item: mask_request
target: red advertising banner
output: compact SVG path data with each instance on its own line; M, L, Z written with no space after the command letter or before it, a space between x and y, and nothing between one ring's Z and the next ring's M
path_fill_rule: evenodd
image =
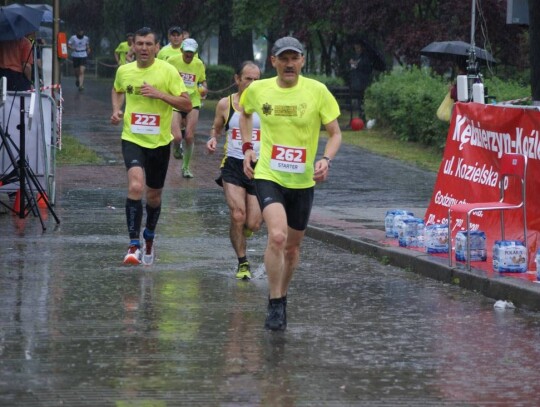
M529 270L535 270L534 259L539 242L540 224L540 153L540 112L533 109L471 103L455 103L444 153L431 200L425 216L426 225L447 223L448 207L452 204L495 201L500 200L499 171L499 161L503 153L518 153L527 155L528 159L526 194L528 236ZM485 231L487 239L488 262L491 262L491 250L495 241L501 239L500 214L497 210L474 213L471 217L471 229ZM506 240L523 240L523 213L519 210L505 211ZM451 229L453 242L458 231L465 230L466 226L465 218L453 215ZM506 193L520 198L520 188L516 182L510 182L506 187Z

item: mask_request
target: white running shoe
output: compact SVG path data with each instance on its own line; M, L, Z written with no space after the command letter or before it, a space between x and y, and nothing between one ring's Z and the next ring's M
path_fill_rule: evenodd
M142 263L145 265L152 265L154 261L155 257L155 245L153 240L146 240L145 243L143 250Z
M141 262L141 253L140 249L136 246L132 245L128 247L128 252L124 258L124 259L123 263L127 265L139 265Z

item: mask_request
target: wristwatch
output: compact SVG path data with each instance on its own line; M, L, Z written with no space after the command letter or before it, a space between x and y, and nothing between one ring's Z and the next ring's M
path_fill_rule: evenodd
M328 164L328 167L332 166L331 165L331 161L332 161L329 157L325 156L321 157L326 160Z

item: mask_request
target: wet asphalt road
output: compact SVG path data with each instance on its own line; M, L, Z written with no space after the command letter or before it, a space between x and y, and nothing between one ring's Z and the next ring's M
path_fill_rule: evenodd
M494 310L492 300L454 286L446 285L309 238L305 242L299 267L289 293L288 328L285 333L267 333L263 328L267 289L262 260L265 243L264 229L249 241L249 255L256 277L250 282L237 282L233 276L236 261L228 239L227 209L220 191L213 182L219 157L204 156L202 148L210 123L202 120L193 180L181 180L178 161L172 161L158 233L156 265L149 267L125 267L121 263L127 241L124 211L125 173L119 157L119 130L108 125L110 85L88 81L83 95L76 92L68 77L64 86L65 108L64 129L106 158L104 166L62 167L57 170L57 202L54 209L62 221L58 226L44 209L48 230L43 234L38 219L0 215L0 406L270 406L536 406L540 389L540 314L519 310ZM342 148L329 182L316 191L316 204L326 208L356 205L370 210L388 207L421 207L426 205L435 176L349 147Z

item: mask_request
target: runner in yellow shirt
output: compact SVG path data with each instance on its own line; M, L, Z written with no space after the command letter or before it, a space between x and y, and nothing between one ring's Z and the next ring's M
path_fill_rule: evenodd
M185 150L183 156L182 174L184 178L194 178L190 168L190 163L193 153L195 132L199 117L199 112L201 105L201 98L205 97L208 91L207 88L205 68L204 64L200 59L195 57L198 48L198 44L194 39L188 38L183 41L181 47L183 54L171 57L166 61L174 66L182 78L188 90L193 108L190 112L174 112L172 132L174 137L173 154L175 149L179 149L179 145L182 139L181 126L181 117L185 116L186 120L185 141Z
M299 259L300 248L308 222L314 196L314 187L316 183L327 179L331 161L336 155L341 143L341 132L337 121L340 111L336 100L323 84L299 75L304 64L303 45L294 37L284 37L276 41L272 49L271 62L277 73L276 77L253 82L242 94L240 104L244 109L240 121L240 129L243 139L244 171L247 176L255 179L256 191L268 232L268 239L264 257L269 286L269 300L265 328L271 330L285 330L287 325L287 292ZM260 117L261 141L258 159L251 138L254 112ZM322 158L316 159L321 123L329 135Z
M135 33L134 42L134 50L137 62L120 66L117 71L112 91L112 107L111 124L116 125L123 123L122 136L122 152L127 170L128 182L128 192L126 202L126 214L130 243L127 254L124 258L124 264L152 264L155 256L154 245L154 234L161 210L161 196L167 172L170 155L172 108L190 112L191 104L186 88L176 70L168 63L155 58L158 46L156 33L149 28L142 28ZM142 199L146 183L146 225L143 235L145 243L141 257L140 232L143 214ZM121 110L125 101L125 111Z
M114 52L115 58L118 66L126 64L128 62L132 62L132 49L134 34L132 33L126 33L126 41L121 42L117 47Z
M168 31L168 37L169 43L160 49L157 55L157 59L166 60L173 56L181 55L181 45L184 39L184 36L182 28L178 26L171 26Z

